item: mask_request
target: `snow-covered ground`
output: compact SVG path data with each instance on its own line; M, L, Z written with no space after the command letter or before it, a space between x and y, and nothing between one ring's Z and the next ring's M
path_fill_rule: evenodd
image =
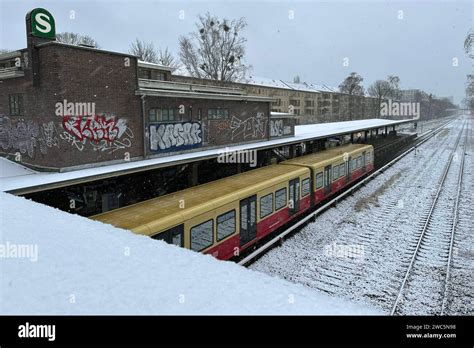
M380 175L354 194L319 216L315 223L310 224L285 242L281 247L272 250L252 265L252 269L274 275L311 288L323 290L334 296L342 296L360 303L376 305L387 313L392 307L419 237L420 225L426 216L439 180L461 129L462 121L456 121L443 131ZM473 209L471 196L474 189L474 180L471 167L465 174L462 199L460 203L460 221L456 235L456 246L453 263L453 279L449 290L455 299L450 301L449 314L473 314L474 282L474 264L472 249L474 241L471 225L466 221L472 221ZM430 311L434 302L422 289L435 289L439 282L433 271L421 275L425 286L418 287L418 301L410 310L410 314L425 314ZM472 166L472 144L466 151L466 166ZM437 256L425 249L421 257L434 260ZM445 222L439 221L430 228L436 234L436 226L442 229ZM442 275L446 267L444 263L435 271ZM468 142L472 143L472 131Z
M382 312L369 305L354 304L347 300L336 299L320 292L248 269L231 262L218 261L212 257L190 251L75 215L70 214L18 197L0 191L0 314L363 314L378 314Z

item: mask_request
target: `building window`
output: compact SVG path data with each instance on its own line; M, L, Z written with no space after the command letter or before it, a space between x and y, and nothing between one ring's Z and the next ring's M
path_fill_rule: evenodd
M260 199L260 218L263 218L269 215L273 212L273 193L271 193L265 196Z
M323 185L323 173L321 172L316 175L316 189L321 188Z
M208 119L227 119L229 115L229 113L228 109L223 109L217 108L219 109L208 109Z
M190 231L191 237L191 249L195 251L200 251L212 245L213 243L213 221L212 219L193 227Z
M160 122L173 121L175 120L177 115L177 111L176 109L166 108L154 108L149 110L149 121L152 122Z
M286 194L286 188L285 188L278 190L275 194L275 211L280 209L286 206L287 201Z
M217 240L219 241L231 235L236 231L236 227L235 210L232 210L217 217Z
M9 111L11 116L18 116L23 115L24 112L23 95L19 94L15 94L13 95L9 95Z

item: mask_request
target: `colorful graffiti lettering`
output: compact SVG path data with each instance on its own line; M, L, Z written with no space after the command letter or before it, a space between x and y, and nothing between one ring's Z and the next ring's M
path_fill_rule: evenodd
M184 122L180 123L172 123L150 124L150 147L151 151L175 151L198 147L202 146L201 129L201 123L197 122Z
M97 143L103 140L110 142L112 142L121 137L127 128L125 120L121 119L117 119L113 116L96 115L92 116L64 116L62 120L62 124L65 131L75 137L80 141L87 139Z

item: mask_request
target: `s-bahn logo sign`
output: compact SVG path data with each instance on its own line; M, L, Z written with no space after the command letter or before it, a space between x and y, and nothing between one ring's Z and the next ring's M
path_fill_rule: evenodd
M28 13L31 25L30 31L33 36L54 40L55 38L55 22L54 18L49 11L42 8L37 8Z

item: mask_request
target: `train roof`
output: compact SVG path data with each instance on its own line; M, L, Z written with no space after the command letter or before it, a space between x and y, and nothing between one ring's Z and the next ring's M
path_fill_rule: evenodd
M176 192L90 217L93 219L119 227L132 230L138 233L150 234L176 225L175 221L178 216L183 221L219 207L233 201L245 198L264 188L306 173L308 169L297 166L290 166L272 165L256 169ZM180 202L184 202L184 208L180 208Z
M348 144L346 145L338 146L330 149L315 153L298 157L282 162L280 164L291 165L310 166L314 167L318 167L323 166L327 164L332 163L335 157L343 157L346 152L349 156L354 155L364 150L368 150L372 148L372 145L360 144Z

